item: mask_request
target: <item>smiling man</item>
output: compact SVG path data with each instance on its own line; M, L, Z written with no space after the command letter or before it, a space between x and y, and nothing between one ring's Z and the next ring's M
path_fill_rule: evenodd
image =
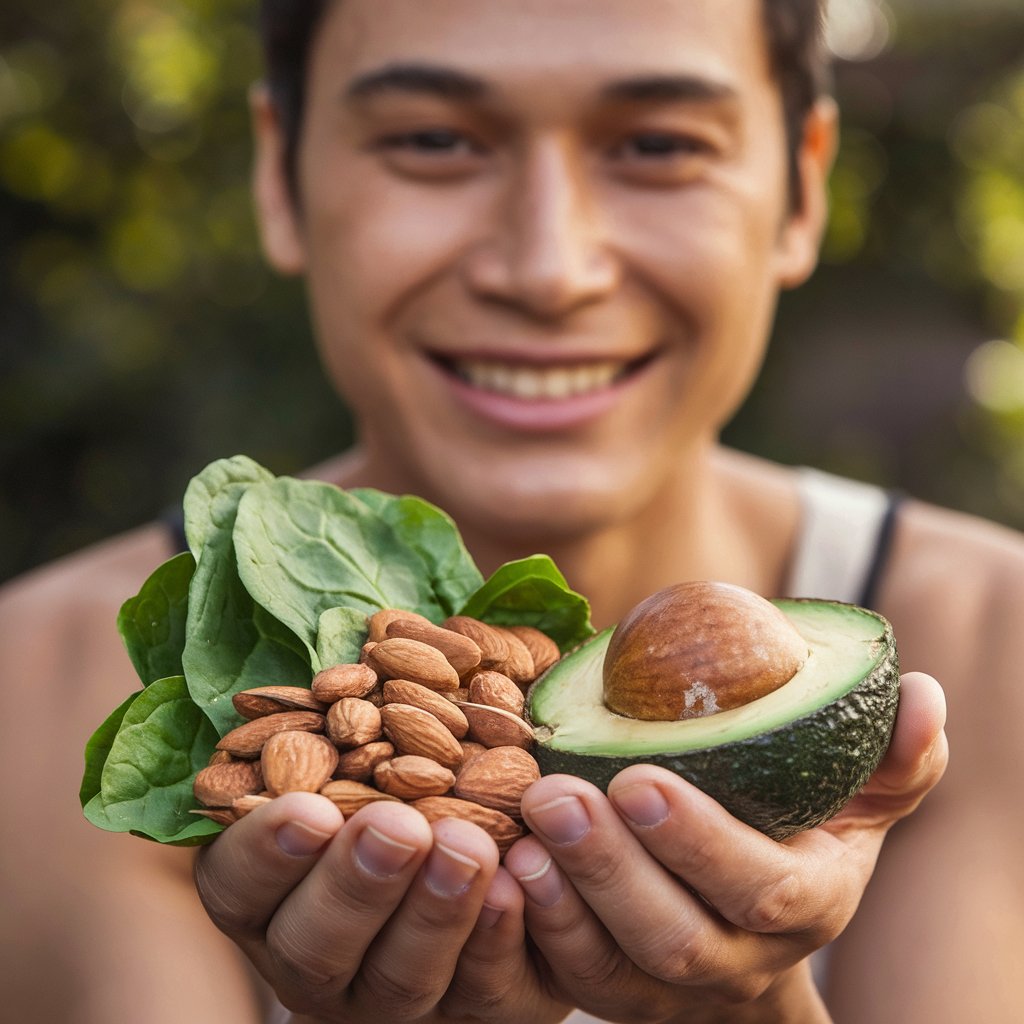
M762 462L721 448L717 434L750 390L763 357L778 294L811 274L826 214L825 187L836 132L834 105L820 93L819 5L813 0L279 0L263 3L269 82L254 91L255 193L266 255L280 272L304 275L324 367L359 425L359 446L312 472L338 484L421 494L452 513L481 569L543 549L591 601L597 626L609 625L660 587L686 579L721 579L771 597L788 593L869 602L893 622L906 674L892 748L868 786L834 821L779 844L749 829L681 779L651 766L633 766L612 782L607 797L581 779L553 776L534 784L522 803L530 833L499 864L493 841L467 822L428 823L404 804L372 804L345 822L331 802L312 794L286 794L240 820L196 860L197 896L180 856L130 839L119 845L56 810L56 798L77 788L80 747L91 726L135 687L112 626L117 606L172 549L165 529L151 526L15 584L3 594L0 646L4 678L34 678L22 711L48 725L54 756L8 798L39 826L9 843L5 876L19 878L20 932L7 943L11 1013L83 1021L181 1021L185 985L192 1018L247 1023L289 1009L311 1021L614 1021L915 1022L1009 1021L1024 1018L1024 989L1015 974L1024 935L1019 876L1021 757L1024 543L1009 530L909 501L895 508L871 488ZM32 731L10 727L0 752L11 779L33 758ZM912 814L946 769L945 699L932 674L943 680L956 759L941 789Z

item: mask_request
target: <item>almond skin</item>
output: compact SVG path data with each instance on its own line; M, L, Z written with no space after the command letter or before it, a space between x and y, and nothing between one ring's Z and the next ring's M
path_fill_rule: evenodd
M378 740L381 734L381 719L380 710L371 702L354 697L344 697L330 706L326 718L326 729L331 741L341 750L348 750Z
M242 817L259 807L270 802L272 798L268 795L258 794L252 794L244 796L238 798L232 802L231 808L238 818Z
M351 780L335 780L326 783L320 788L320 793L332 801L347 818L369 803L380 801L390 801L397 802L398 798L382 792L371 786Z
M328 704L332 704L345 697L364 697L376 687L378 682L377 674L367 664L355 663L353 664L339 664L323 669L314 676L311 685L311 692L322 701Z
M414 619L397 619L388 624L386 631L388 638L402 637L417 640L434 647L442 653L460 677L465 675L479 666L481 658L480 648L472 639L458 632Z
M388 741L374 741L342 753L339 758L338 764L333 774L335 779L345 779L367 783L373 776L373 772L377 765L383 761L390 760L395 754L395 747Z
M400 703L391 703L384 706L380 711L384 731L400 754L416 754L433 760L439 764L454 771L461 766L463 753L459 742L446 727L433 714L420 708Z
M531 727L522 719L502 709L474 703L466 703L459 705L470 724L469 738L489 748L504 746L515 746L529 750L533 744L533 733Z
M397 609L382 609L371 616L368 621L368 633L367 640L371 642L380 642L388 638L387 628L394 621L400 619L411 620L428 625L434 625L426 617L414 612Z
M438 649L420 641L396 636L380 642L367 654L369 664L376 669L382 679L404 679L418 683L434 690L451 690L459 687L459 678L457 672Z
M466 717L457 706L440 693L418 684L405 680L389 680L383 686L383 699L385 704L396 703L407 704L428 711L440 720L458 740L467 736L469 725Z
M451 770L440 765L431 759L416 755L402 755L378 765L374 772L374 782L380 790L405 800L445 794L455 785L455 775Z
M455 796L498 810L515 818L521 817L521 796L529 786L540 778L540 769L535 759L524 749L514 746L500 746L483 751L461 770L455 784Z
M317 733L324 732L326 722L323 714L307 711L289 711L261 717L248 722L230 731L216 745L216 749L225 751L237 757L250 759L258 757L265 743L276 733L294 730Z
M522 718L525 705L525 697L521 689L511 678L497 671L489 670L476 673L470 680L469 695L469 702L500 708Z
M411 806L420 811L431 822L447 818L457 818L472 822L485 830L495 840L500 852L504 853L516 840L524 835L524 830L521 824L502 812L468 801L456 798L441 796L432 796L413 801Z
M522 625L504 627L507 631L512 633L522 641L529 650L533 659L535 676L539 676L560 659L561 653L557 643L536 627Z
M290 710L304 710L322 713L326 712L327 704L317 698L308 688L292 686L266 686L242 691L233 695L232 702L237 712L243 717L249 720Z
M277 733L264 745L261 757L263 777L267 791L273 797L288 792L318 792L322 785L330 779L338 761L338 752L330 740L321 735L295 731Z
M480 669L498 669L508 658L508 642L499 630L481 621L468 616L451 616L441 624L445 628L460 633L474 641L481 651Z
M460 740L460 745L463 751L463 760L460 772L480 753L488 749L481 744L470 740Z
M205 817L215 822L224 826L228 826L237 821L239 816L237 812L229 808L219 808L192 810L188 813Z
M524 691L534 679L537 674L531 652L524 642L513 632L503 627L497 627L506 641L509 653L504 663L497 667L499 671L508 676Z
M197 800L206 807L230 807L235 799L245 795L259 793L264 787L260 762L246 761L232 761L213 764L199 770L193 782L193 791Z

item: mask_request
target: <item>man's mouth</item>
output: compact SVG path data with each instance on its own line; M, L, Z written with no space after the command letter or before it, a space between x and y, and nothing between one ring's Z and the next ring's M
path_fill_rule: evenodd
M443 361L446 369L474 388L521 400L562 400L603 391L647 361L647 357L635 361L614 360L592 361L569 364L543 366L491 359L448 359Z

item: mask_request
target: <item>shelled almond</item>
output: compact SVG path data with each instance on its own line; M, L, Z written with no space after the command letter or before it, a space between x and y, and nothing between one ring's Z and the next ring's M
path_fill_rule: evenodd
M280 794L293 791L318 792L334 802L347 817L372 801L406 802L432 820L458 816L487 830L503 852L524 832L519 808L523 793L541 774L532 753L533 731L524 719L525 689L558 658L557 644L534 627L496 627L465 616L455 616L438 625L416 613L386 608L368 619L368 637L357 662L326 667L315 675L310 688L268 685L236 693L231 700L244 722L221 738L208 766L197 774L193 790L203 809L196 812L227 826Z

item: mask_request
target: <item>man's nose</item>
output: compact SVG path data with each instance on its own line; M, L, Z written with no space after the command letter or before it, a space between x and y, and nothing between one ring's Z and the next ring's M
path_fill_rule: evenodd
M517 307L537 318L561 317L608 295L619 281L619 268L607 238L586 172L568 146L553 138L535 146L509 180L481 242L467 255L465 270L468 286L479 295Z

